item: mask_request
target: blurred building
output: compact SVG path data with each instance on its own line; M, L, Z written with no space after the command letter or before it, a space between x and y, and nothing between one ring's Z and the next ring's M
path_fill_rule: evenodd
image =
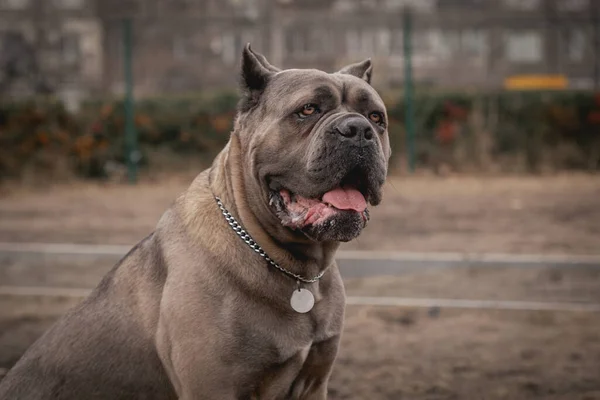
M501 87L506 77L517 74L565 74L573 87L597 87L599 78L600 4L593 0L0 0L0 31L2 47L0 54L0 90L6 90L9 82L13 92L25 93L47 86L62 93L119 93L123 86L122 64L123 58L122 17L134 17L134 73L137 93L142 95L160 92L186 92L235 85L237 80L237 65L243 44L250 42L276 65L284 67L313 67L333 71L346 63L372 56L376 65L375 83L381 87L401 86L403 75L403 11L409 6L413 14L414 75L420 83L434 86L495 88Z
M76 104L81 96L101 90L103 81L104 68L103 61L104 49L102 23L97 13L95 0L0 0L0 93L9 93L27 96L36 93L56 92L69 103Z

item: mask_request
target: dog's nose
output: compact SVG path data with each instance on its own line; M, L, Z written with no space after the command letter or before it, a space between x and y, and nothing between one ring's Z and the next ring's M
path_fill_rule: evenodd
M368 121L364 118L359 116L352 116L343 120L337 125L335 129L337 133L344 137L349 139L353 139L358 141L363 140L371 140L373 137L373 130L371 126Z

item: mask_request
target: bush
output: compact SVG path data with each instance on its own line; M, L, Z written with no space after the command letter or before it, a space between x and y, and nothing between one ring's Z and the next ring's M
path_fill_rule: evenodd
M503 92L490 94L450 93L421 94L415 98L417 159L420 167L432 167L441 161L454 163L457 168L473 164L479 169L488 167L481 160L487 160L509 171L517 158L522 158L528 171L535 171L548 163L555 169L598 169L600 156L600 97L586 92L547 92L529 93ZM0 105L0 178L20 178L27 170L37 174L51 173L55 176L72 173L85 177L106 177L109 163L124 163L125 123L122 101L89 101L77 115L70 115L60 103L48 99ZM144 166L152 167L152 159L147 155L164 150L210 162L227 141L231 132L237 98L233 91L201 95L148 98L136 102L135 124ZM384 96L388 105L390 138L395 162L405 152L404 103L398 95ZM486 136L491 144L482 147ZM503 167L500 160L509 160Z
M0 105L0 179L8 177L18 178L28 169L61 174L70 170L65 161L71 157L74 143L79 139L81 128L77 120L70 115L60 103L49 101L41 103L30 101L5 105Z

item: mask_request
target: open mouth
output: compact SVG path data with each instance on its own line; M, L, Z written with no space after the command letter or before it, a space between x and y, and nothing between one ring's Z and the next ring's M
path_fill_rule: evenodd
M325 192L320 196L311 198L305 197L286 188L271 192L270 204L284 225L294 229L300 229L310 226L322 225L326 223L333 225L336 217L346 214L360 215L364 225L369 221L369 213L368 209L369 197L366 181L346 178L341 181L339 185Z

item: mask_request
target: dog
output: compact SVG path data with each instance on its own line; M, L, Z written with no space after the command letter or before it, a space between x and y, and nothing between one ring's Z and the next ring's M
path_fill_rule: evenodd
M382 100L370 84L372 68L370 60L352 64L335 73L299 69L279 70L247 44L242 53L242 94L230 139L210 168L199 174L190 186L161 217L154 232L135 246L103 279L84 301L65 315L29 348L0 384L0 400L163 399L327 399L327 387L342 333L345 304L343 283L334 257L340 243L357 238L369 220L368 206L380 204L390 156L386 109Z

